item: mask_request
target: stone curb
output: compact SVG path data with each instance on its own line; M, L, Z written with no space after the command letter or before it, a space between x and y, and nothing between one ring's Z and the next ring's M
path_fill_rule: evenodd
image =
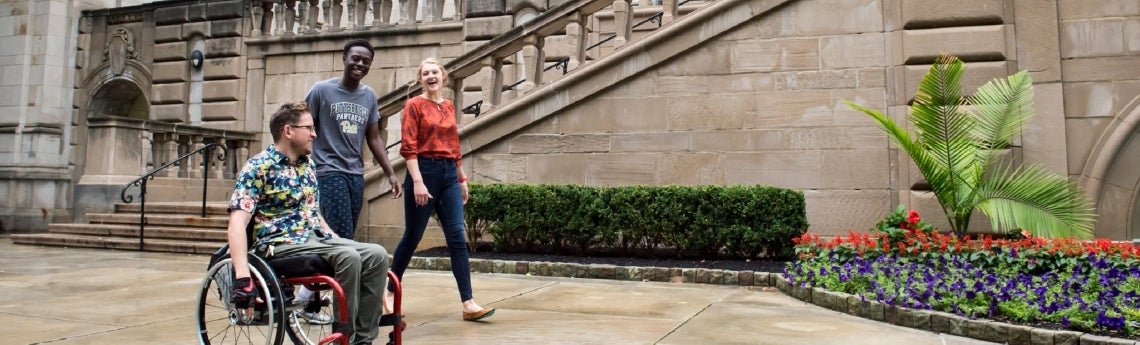
M1061 331L1009 324L985 319L971 319L949 313L927 310L920 310L891 306L878 302L866 300L858 296L816 288L801 287L790 283L782 274L771 274L773 286L790 296L821 307L873 320L926 331L947 334L1012 345L1140 345L1140 343L1133 340L1094 335L1075 331Z
M471 273L500 273L539 276L620 280L628 281L696 283L722 285L770 287L774 285L779 274L766 272L756 272L748 270L740 271L719 269L689 268L639 267L595 264L586 265L574 263L514 261L478 259L472 258L470 262ZM450 259L445 257L412 257L408 269L451 271Z

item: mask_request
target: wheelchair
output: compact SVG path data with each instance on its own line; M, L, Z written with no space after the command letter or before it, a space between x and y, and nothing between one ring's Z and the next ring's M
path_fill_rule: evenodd
M302 345L349 344L349 335L343 330L332 329L335 324L311 324L298 314L305 312L320 312L325 315L335 315L334 320L351 325L342 288L334 278L333 267L315 253L277 257L267 260L251 253L247 255L252 282L259 298L250 308L237 308L231 302L230 296L232 289L234 271L227 244L212 255L206 275L202 281L196 315L199 344L256 344L281 345L286 337L294 344ZM401 317L401 286L395 274L389 270L388 276L394 289L393 313L381 316L380 327L392 326L387 345L402 345L402 332L406 326ZM297 305L293 304L293 290L302 284L314 293L311 301Z

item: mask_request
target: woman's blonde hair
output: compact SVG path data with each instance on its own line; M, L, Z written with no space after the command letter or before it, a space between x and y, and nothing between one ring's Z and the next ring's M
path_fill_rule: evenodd
M422 74L425 65L431 64L438 65L443 75L443 82L448 81L449 73L446 69L443 64L439 62L436 58L429 57L425 59L420 63L419 68L417 72L416 78L416 82L418 83Z

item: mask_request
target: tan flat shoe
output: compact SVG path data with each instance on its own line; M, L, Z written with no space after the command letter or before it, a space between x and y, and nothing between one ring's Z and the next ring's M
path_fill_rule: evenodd
M477 312L463 312L463 321L477 321L493 315L496 309L492 308L484 308Z

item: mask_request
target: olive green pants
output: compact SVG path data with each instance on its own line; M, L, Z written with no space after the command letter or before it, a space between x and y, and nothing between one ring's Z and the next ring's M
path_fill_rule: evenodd
M313 236L304 244L279 244L274 246L273 252L276 257L314 253L319 255L332 265L335 271L335 278L343 289L348 309L349 318L353 323L352 344L371 344L378 335L379 321L383 308L383 293L386 287L387 273L390 267L389 256L386 250L378 244L358 242L344 238L328 239Z

